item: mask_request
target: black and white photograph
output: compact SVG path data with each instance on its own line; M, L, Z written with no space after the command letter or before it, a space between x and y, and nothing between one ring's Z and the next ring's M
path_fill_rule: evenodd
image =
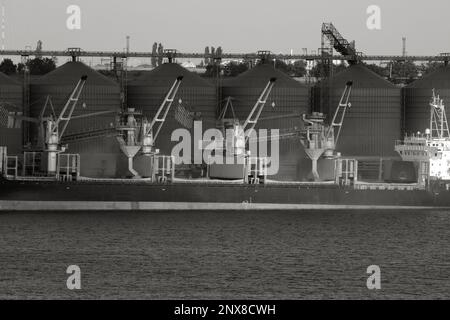
M213 319L217 318L290 319L281 302L339 300L448 300L450 295L450 3L446 0L413 1L393 0L300 1L296 0L174 0L170 1L140 0L0 0L0 300L96 300L149 301L164 314L154 319Z

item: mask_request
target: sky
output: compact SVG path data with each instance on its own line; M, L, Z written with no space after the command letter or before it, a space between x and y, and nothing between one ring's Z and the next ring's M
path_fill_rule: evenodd
M130 35L130 51L151 51L153 42L162 42L166 48L172 48L184 52L203 52L206 46L222 46L224 52L242 53L269 50L275 53L301 53L304 47L310 52L319 48L322 22L332 22L346 39L356 41L357 50L369 55L400 55L402 51L402 37L407 37L407 51L409 55L433 55L450 51L450 25L447 21L450 14L450 0L409 1L405 0L324 0L316 1L286 0L173 0L167 1L137 0L0 0L5 8L5 49L22 49L28 46L35 48L38 40L42 40L44 50L64 50L69 47L79 47L85 50L123 51L125 47L125 37ZM65 24L69 16L66 12L68 5L78 5L81 10L81 30L69 30ZM381 30L369 30L365 24L369 16L366 12L369 5L378 5L381 10Z

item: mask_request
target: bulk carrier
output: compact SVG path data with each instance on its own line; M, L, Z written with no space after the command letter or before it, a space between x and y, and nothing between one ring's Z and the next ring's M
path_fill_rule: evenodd
M211 138L194 141L199 149L208 151L209 158L194 165L180 162L176 155L162 153L156 146L165 144L158 136L173 108L178 122L187 127L194 126L202 121L175 99L184 77L178 75L152 118L147 118L137 109L130 107L123 110L114 110L115 122L113 126L92 132L65 134L72 120L88 118L88 115L76 115L75 111L88 77L81 77L62 107L56 112L49 96L40 113L35 117L23 115L13 109L3 106L1 111L6 116L8 125L13 128L16 122L33 123L36 143L26 149L22 155L10 155L6 146L0 147L0 209L5 211L24 210L290 210L313 209L405 209L450 208L450 135L443 101L434 91L429 106L429 127L423 134L419 133L391 143L401 160L380 161L378 182L362 181L359 174L359 161L355 158L342 156L339 152L339 139L347 114L359 106L351 103L352 79L347 82L334 113L329 120L320 111L299 116L304 126L287 130L273 130L274 134L263 137L252 135L278 79L270 77L244 122L237 119L230 99L223 107L215 125L217 133L222 133L223 139ZM103 178L82 176L80 168L84 158L81 154L69 153L71 142L96 136L112 136L126 159L128 177ZM274 160L253 150L251 144L284 139L295 139L299 141L311 164L310 181L286 181L271 178L270 170ZM138 155L144 161L137 167L135 159ZM99 116L113 113L100 111L93 114ZM222 157L224 161L210 161Z

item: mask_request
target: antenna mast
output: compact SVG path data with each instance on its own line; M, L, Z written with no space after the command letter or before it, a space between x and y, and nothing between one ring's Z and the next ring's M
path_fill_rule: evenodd
M443 101L440 96L436 94L435 90L433 88L433 95L432 99L430 103L431 108L430 113L431 111L430 122L430 127L431 133L430 131L431 138L439 139L443 139L450 138L450 133L446 115L445 108Z

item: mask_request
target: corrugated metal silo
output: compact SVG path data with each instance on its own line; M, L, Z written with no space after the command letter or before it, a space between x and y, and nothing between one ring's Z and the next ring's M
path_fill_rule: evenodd
M11 78L4 74L0 72L0 104L3 104L7 106L11 106L15 110L23 111L23 93L22 86ZM23 142L22 137L23 128L6 128L0 125L0 146L8 146L8 154L12 155L21 153L22 149Z
M450 119L450 67L442 67L437 70L403 88L404 102L404 112L403 116L404 124L404 133L409 134L420 132L424 133L426 129L430 127L430 108L429 103L432 96L432 89L435 89L437 94L443 99L446 106L446 110L447 118Z
M315 87L316 97L322 97L315 100L315 110L325 113L330 121L338 105L347 81L353 81L353 86L350 101L352 105L346 114L337 148L344 156L363 157L393 157L397 155L394 149L395 141L400 138L401 130L401 89L397 87L362 65L353 65L329 79ZM321 95L316 93L324 90Z
M128 85L127 90L127 106L138 110L142 110L144 115L149 119L153 118L169 90L178 76L184 76L174 102L170 111L155 143L161 154L166 155L170 155L177 142L171 142L171 134L176 129L183 128L183 126L175 120L175 110L179 100L182 99L182 105L193 112L200 113L203 120L209 120L203 122L203 130L214 127L214 119L216 118L217 102L217 95L216 87L198 75L186 69L175 63L166 63L143 75Z
M78 115L103 111L120 110L121 104L119 85L114 81L102 75L81 62L68 62L55 70L32 82L30 88L30 112L31 116L37 117L44 106L46 98L49 94L58 115L78 81L84 75L88 76L86 83L75 110L74 115ZM81 159L81 175L91 177L116 177L117 156L121 153L115 137L103 137L71 143L69 147L68 153L80 153ZM67 135L108 128L114 125L116 114L111 114L72 120L69 125L66 132Z
M239 120L244 121L248 116L251 110L265 86L271 78L275 77L277 80L261 116L262 119L255 128L258 129L280 129L280 132L287 129L298 128L302 127L301 114L310 113L309 100L309 88L280 71L275 69L271 64L261 64L232 79L224 81L222 92L222 96L225 100L228 96L234 98L233 104L236 115ZM280 140L280 169L278 174L269 178L283 180L297 180L301 178L299 166L302 161L307 158L299 139ZM275 102L275 108L271 105ZM266 118L271 120L264 120Z

